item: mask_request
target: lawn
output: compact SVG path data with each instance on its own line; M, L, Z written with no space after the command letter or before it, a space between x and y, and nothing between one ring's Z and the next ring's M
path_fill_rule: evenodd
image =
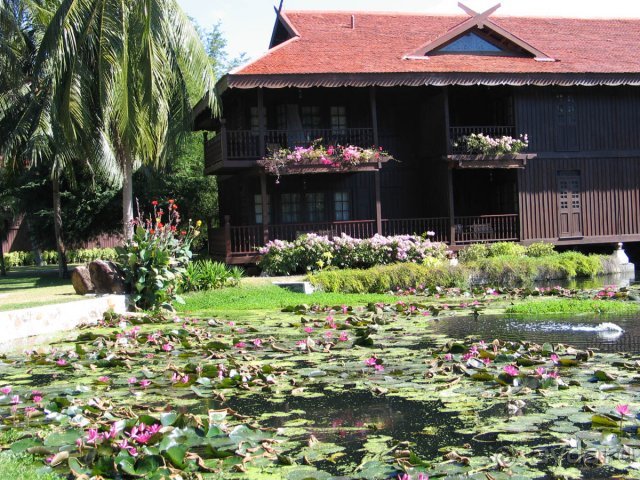
M7 272L7 277L0 276L0 311L5 311L40 306L48 304L68 302L84 298L76 295L69 279L59 279L56 265L40 267L16 267Z

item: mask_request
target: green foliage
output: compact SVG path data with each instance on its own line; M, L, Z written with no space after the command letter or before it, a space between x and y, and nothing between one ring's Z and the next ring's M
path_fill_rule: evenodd
M409 288L430 289L437 287L457 287L461 288L467 286L467 274L464 268L450 266L443 261L439 265L429 266L407 263L379 266L364 270L353 269L349 270L330 270L312 274L309 278L313 285L327 292L356 293L384 293L400 289L404 290Z
M472 262L466 262L465 266L472 272L472 281L497 287L511 287L529 285L537 280L563 279L577 277L588 277L596 275L602 272L602 263L607 258L597 255L585 255L578 252L566 252L542 257L512 256L507 255L483 258Z
M518 243L512 242L497 242L490 244L487 248L489 257L506 256L521 256L525 254L526 248Z
M605 300L553 298L555 299L528 300L518 303L507 308L506 312L510 314L542 315L549 314L575 314L586 313L609 314L624 314L637 313L640 309L638 304L630 302L614 302Z
M97 248L93 249L87 249L69 250L66 252L68 263L88 263L94 260L100 259L105 260L115 260L117 255L116 250L112 248ZM5 259L7 267L30 266L35 266L35 259L32 252L20 251L10 252L5 254ZM44 265L53 265L58 263L58 253L54 250L46 250L40 253Z
M191 242L199 233L200 221L194 227L191 223L183 230L178 230L179 218L175 204L171 201L168 205L168 220L163 222L163 211L154 204L152 213L147 220L138 217L132 239L123 246L116 248L118 257L116 262L125 274L125 280L131 287L134 301L137 307L144 309L172 308L173 301L183 301L177 294L180 279L192 257Z
M468 245L468 246L458 252L458 258L460 262L466 262L475 261L484 258L488 257L488 249L486 244L478 243Z
M181 291L186 292L203 291L217 289L227 286L237 286L244 274L243 270L238 267L229 267L225 264L221 262L216 262L209 260L201 260L188 264L181 279Z
M52 472L42 473L42 461L27 453L16 454L9 452L2 452L0 455L0 471L2 474L2 478L17 480L60 480L63 478Z
M556 254L555 247L552 243L542 242L535 242L526 247L526 250L525 254L530 257L541 257L548 256Z

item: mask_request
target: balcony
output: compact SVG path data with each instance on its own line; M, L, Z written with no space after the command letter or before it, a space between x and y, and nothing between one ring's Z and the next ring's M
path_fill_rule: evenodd
M262 137L256 130L228 130L223 126L220 132L214 137L205 142L205 174L221 174L232 173L239 170L256 166L256 161L266 155L268 151L283 148L293 148L297 146L307 146L320 137L325 145L336 144L345 145L349 144L364 147L371 147L374 142L373 128L319 129L291 130L266 130Z

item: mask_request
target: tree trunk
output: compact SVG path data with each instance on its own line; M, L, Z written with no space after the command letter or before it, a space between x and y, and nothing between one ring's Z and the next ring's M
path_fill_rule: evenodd
M53 214L56 248L58 255L58 268L59 278L68 278L69 275L68 270L66 256L66 249L64 245L62 222L59 178L55 174L52 180L53 188Z
M133 181L132 177L133 173L133 160L130 156L123 152L121 154L121 163L123 167L123 197L122 201L123 213L123 232L125 241L129 241L132 237L133 233Z
M0 234L0 276L5 276L6 278L7 274L5 264L3 246L2 236Z

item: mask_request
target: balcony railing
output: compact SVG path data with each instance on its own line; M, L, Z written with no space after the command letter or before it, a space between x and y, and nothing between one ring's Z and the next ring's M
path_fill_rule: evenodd
M467 153L464 147L454 147L453 144L459 139L464 136L467 136L473 133L480 133L494 137L510 136L515 138L516 134L516 130L515 126L498 126L494 125L490 126L456 126L450 127L450 134L449 138L451 146L451 153L456 154L462 154Z
M232 226L227 216L225 226L210 232L210 253L229 262L255 261L257 257L257 249L268 241L277 239L291 241L303 234L314 233L330 236L339 236L344 233L354 238L370 238L377 233L376 220L361 220L330 222L314 222L270 225L265 228L261 225ZM390 219L382 219L382 234L387 235L421 235L429 231L434 231L433 240L447 243L461 245L473 243L486 243L500 241L517 241L519 237L519 223L517 214L500 215L470 216L455 217L452 229L449 217Z
M271 150L282 148L293 148L297 146L309 146L314 140L322 139L323 144L357 145L363 147L371 147L374 142L373 128L318 129L290 130L266 130L262 140L258 131L252 130L228 130L224 126L217 135L206 142L205 147L205 170L210 173L226 166L244 166L238 161L252 161L260 159Z

